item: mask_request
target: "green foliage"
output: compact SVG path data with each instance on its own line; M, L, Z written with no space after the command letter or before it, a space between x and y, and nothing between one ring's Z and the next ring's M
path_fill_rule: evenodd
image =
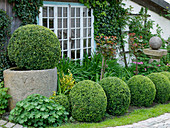
M131 104L135 106L150 106L153 102L155 98L156 91L154 83L148 78L144 76L140 75L136 75L129 79L129 81L127 83L130 89L131 95Z
M102 58L100 54L98 54L94 53L89 59L89 56L87 55L85 56L81 64L80 61L75 61L68 58L67 59L65 58L60 59L60 63L57 66L58 72L64 72L64 74L69 74L68 71L69 69L73 75L75 82L78 82L84 80L91 80L97 82L98 82L100 78L99 78L100 76L102 64ZM118 77L126 81L132 76L133 76L133 72L130 72L129 69L127 69L121 65L117 63L117 60L115 59L109 59L111 60L107 60L107 67L105 71L104 77L114 77L112 76Z
M107 99L106 95L104 91L100 85L92 81L88 80L84 80L76 84L72 89L69 95L70 96L70 100L72 112L72 117L78 121L89 122L95 122L99 121L104 117L106 109L107 103Z
M66 112L64 107L58 104L57 104L52 100L38 94L32 94L25 99L17 103L15 108L10 112L9 120L20 124L24 126L31 126L40 128L48 126L52 126L55 127L60 125L64 122L68 120L67 119L68 112Z
M56 95L56 92L54 92L52 96L49 98L55 101L57 103L61 105L65 108L67 112L70 112L70 103L67 96L63 94Z
M151 33L151 29L153 29L154 21L153 21L149 19L148 21L148 13L147 15L148 10L146 7L145 9L143 8L142 7L139 13L139 15L135 16L130 19L129 25L129 29L130 29L129 33L135 33L136 37L138 37L142 36L142 43L143 43L145 48L148 47L149 47L149 40L153 35Z
M150 78L155 85L156 89L156 94L155 99L154 101L158 103L164 103L169 99L170 89L170 83L168 78L163 75L159 73L152 73L150 74L146 77Z
M166 78L167 76L170 81L170 72L159 72L162 74L166 76Z
M3 81L3 71L8 68L10 67L9 62L7 55L7 53L6 49L8 40L10 36L11 19L9 17L6 13L6 12L0 9L0 82Z
M8 88L3 88L4 84L3 82L0 82L0 115L6 112L6 108L8 107L8 99L11 97L8 93L7 95Z
M39 9L43 4L43 0L8 0L9 3L13 4L13 10L16 14L16 16L18 16L22 22L22 25L31 24L37 24L37 22L36 17L37 17L39 13Z
M55 67L58 62L59 61L61 52L60 45L59 41L56 35L49 29L42 26L36 25L28 25L20 27L13 33L8 46L8 51L10 60L15 62L17 66L18 67L22 69L50 69Z
M128 110L130 102L130 92L129 88L126 83L122 80L116 77L108 77L103 79L98 83L103 87L103 88L106 94L107 98L107 112L112 115L121 115L123 114Z
M139 73L137 74L142 75L147 75L151 73L158 72L166 71L170 71L169 65L168 64L164 64L162 60L160 62L154 61L150 63L148 63L150 59L150 58L145 55L140 55L142 56L138 57L138 63L137 61L138 65L138 69ZM136 62L134 63L132 63L130 69L132 73L135 69L136 67L136 66Z

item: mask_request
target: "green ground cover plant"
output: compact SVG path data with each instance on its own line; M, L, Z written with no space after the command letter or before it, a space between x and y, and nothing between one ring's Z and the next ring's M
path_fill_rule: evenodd
M152 73L147 76L147 77L152 80L153 83L155 84L156 92L155 100L154 101L158 103L166 103L164 102L168 101L170 92L170 84L169 79L165 76L159 73Z
M122 115L126 112L127 112L128 109L130 104L130 92L129 88L126 83L122 80L116 77L109 77L102 79L99 83L103 88L106 94L107 98L107 112L112 115Z
M136 75L132 77L131 77L127 83L128 87L129 85L131 96L131 105L137 106L141 107L139 106L148 106L152 105L155 98L156 92L155 86L153 82L148 78L144 76L140 75Z
M12 97L7 93L8 89L9 88L4 88L4 83L2 82L0 82L0 115L6 112L6 110L8 106L8 99Z
M39 95L40 94L32 94L25 99L17 103L15 108L10 112L9 120L27 127L29 126L32 127L32 126L35 127L43 128L47 126L58 126L67 121L68 117L67 119L68 112L66 112L64 107L56 103L51 99L48 99L47 97Z
M95 123L82 123L78 122L72 123L68 123L57 128L94 128L109 127L113 127L118 126L131 124L137 122L148 119L149 118L155 117L163 114L166 113L170 112L170 103L166 103L168 104L158 104L150 108L147 108L143 107L139 109L139 108L132 110L129 109L130 112L123 116L113 116L106 118L103 122Z
M71 113L73 118L78 121L83 122L96 122L101 121L105 114L106 110L107 102L107 98L105 93L103 89L100 85L95 82L88 80L83 80L85 81L78 82L72 89L69 95L70 99L71 107Z

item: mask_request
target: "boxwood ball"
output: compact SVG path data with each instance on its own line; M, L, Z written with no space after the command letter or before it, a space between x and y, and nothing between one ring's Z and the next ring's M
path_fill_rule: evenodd
M125 113L128 109L130 104L130 92L129 88L126 83L122 80L116 77L108 77L103 79L98 83L103 87L103 88L106 94L107 98L107 112L112 115L121 115Z
M102 119L104 116L106 111L107 101L106 95L103 89L98 83L88 80L83 80L85 81L81 81L76 84L75 85L70 92L69 96L70 98L71 107L72 111L72 116L75 120L85 122L96 122L102 120Z
M169 99L170 89L170 83L168 77L166 77L166 76L159 73L152 73L147 76L147 77L151 79L155 85L156 89L156 94L155 99L154 101L158 103L164 103Z
M9 42L8 49L9 59L14 62L17 66L18 68L25 69L32 69L36 70L45 69L50 69L55 67L59 60L61 52L59 40L58 39L54 32L53 32L49 29L45 27L37 25L26 25L21 27L20 27L16 30L14 32Z
M130 89L131 95L131 104L135 106L150 106L153 102L155 98L156 91L154 83L148 78L144 76L140 75L136 75L136 76L131 77L128 81L127 83Z

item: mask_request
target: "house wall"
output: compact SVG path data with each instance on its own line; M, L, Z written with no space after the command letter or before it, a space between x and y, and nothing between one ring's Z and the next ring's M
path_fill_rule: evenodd
M21 22L18 17L15 17L15 13L12 12L12 10L13 6L7 2L9 1L7 0L0 0L0 9L2 9L7 12L8 16L12 17L11 32L12 34L14 31L15 30L20 26Z
M154 28L150 31L154 34L156 34L156 29L157 29L156 25L159 24L159 26L163 29L163 33L161 35L165 40L169 39L167 38L170 37L170 20L162 16L161 16L153 11L149 10L148 9L148 14L152 16L148 18L154 21L155 21L154 26ZM137 14L138 14L142 6L130 0L123 0L123 4L124 3L126 4L125 8L129 8L127 7L132 6L133 8L133 9L132 13Z

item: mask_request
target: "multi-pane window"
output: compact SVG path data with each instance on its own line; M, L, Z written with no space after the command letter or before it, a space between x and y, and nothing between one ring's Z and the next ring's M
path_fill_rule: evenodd
M78 59L82 59L85 54L91 55L91 53L94 49L93 24L93 19L92 10L87 8L84 6L75 6L67 5L63 6L55 5L44 5L40 10L41 12L39 16L39 25L42 25L52 30L57 36L60 42L61 47L62 57L68 57L76 60Z

